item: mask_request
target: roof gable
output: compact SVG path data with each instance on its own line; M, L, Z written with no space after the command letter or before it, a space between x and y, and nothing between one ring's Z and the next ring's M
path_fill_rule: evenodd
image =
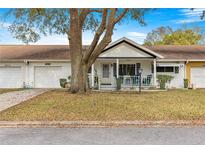
M123 43L125 43L131 46L136 49L139 49L137 50L135 51L141 51L147 54L148 55L150 55L150 57L154 57L163 58L163 56L143 46L138 44L135 42L125 37L122 38L114 42L109 44L103 51L104 52L105 52ZM103 55L102 53L101 55Z
M150 58L155 56L153 55L152 55L141 50L141 49L133 47L132 45L125 43L127 42L123 42L103 52L99 57L104 58L110 58L114 57L119 58L131 57L136 58Z

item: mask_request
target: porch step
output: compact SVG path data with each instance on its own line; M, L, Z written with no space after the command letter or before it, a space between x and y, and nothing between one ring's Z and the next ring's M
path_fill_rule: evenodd
M102 85L101 83L100 88L100 90L116 90L116 87L111 85Z
M105 86L109 85L109 86L113 84L109 83L101 83L101 86L105 85Z

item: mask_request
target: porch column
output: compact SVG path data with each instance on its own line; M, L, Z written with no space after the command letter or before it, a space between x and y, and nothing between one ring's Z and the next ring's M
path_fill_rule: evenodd
M116 59L116 77L119 78L119 59Z
M91 87L94 88L94 81L95 75L94 68L94 64L92 64L91 69Z
M154 69L153 70L153 83L155 87L157 85L157 81L156 68L157 67L156 64L156 59L154 59L153 64Z

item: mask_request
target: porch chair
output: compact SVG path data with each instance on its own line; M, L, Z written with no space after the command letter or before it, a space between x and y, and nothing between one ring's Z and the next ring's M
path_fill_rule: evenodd
M152 75L147 75L147 77L142 79L144 80L142 81L143 83L143 85L147 86L151 84Z

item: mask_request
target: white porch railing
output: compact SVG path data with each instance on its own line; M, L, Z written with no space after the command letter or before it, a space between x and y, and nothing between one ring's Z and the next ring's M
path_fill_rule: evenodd
M92 85L92 77L90 73L87 74L88 80L88 84L89 88L99 89L100 87L100 81L98 77L99 76L94 76L94 85ZM92 88L92 86L93 86L93 87Z
M128 87L139 86L140 82L140 77L138 76L133 76L125 75L123 76L119 76L119 79L120 77L122 87ZM146 76L142 76L141 79L141 86L152 86L153 84L153 77L152 75L148 75ZM99 77L95 76L94 81L94 87L92 87L91 80L91 74L88 74L88 79L89 87L92 88L96 89L100 89L100 81Z
M122 86L139 86L140 82L140 76L119 76L119 77L121 81ZM144 86L151 86L153 84L153 80L152 75L149 75L145 77L142 76L141 79L141 85Z

